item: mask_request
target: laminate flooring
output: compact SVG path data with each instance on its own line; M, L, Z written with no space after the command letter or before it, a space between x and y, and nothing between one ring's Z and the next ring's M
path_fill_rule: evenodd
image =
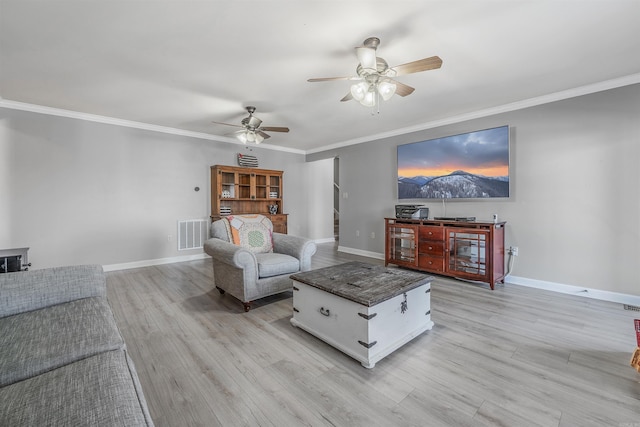
M636 345L632 318L640 318L640 313L627 310L620 304L512 285L497 285L493 292L485 285L438 277L432 283L431 303L434 326L369 369L301 329L291 326L292 295L287 293L257 301L251 311L245 314L242 304L229 295L220 295L214 287L211 261L207 259L107 273L108 297L136 368L156 426L594 426L640 427L640 376L628 363ZM321 244L312 264L313 269L355 260L383 265L382 261L336 252L333 244Z

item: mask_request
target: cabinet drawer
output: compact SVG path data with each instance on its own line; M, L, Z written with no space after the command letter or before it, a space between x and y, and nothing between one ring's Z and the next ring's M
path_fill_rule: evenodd
M420 240L419 245L419 253L439 257L443 257L445 252L444 246L444 242L439 241Z
M419 238L427 240L444 240L444 227L432 226L420 226L419 229Z
M419 268L422 268L432 272L444 272L444 257L437 257L420 254L419 257L418 264Z

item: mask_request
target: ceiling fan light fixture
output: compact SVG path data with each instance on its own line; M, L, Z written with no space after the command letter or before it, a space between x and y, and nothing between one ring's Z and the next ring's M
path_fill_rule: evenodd
M365 69L376 70L377 64L376 55L376 51L374 48L364 47L357 47L356 50L357 57L359 61L361 66Z
M362 81L351 86L350 91L354 99L355 99L360 102L364 99L369 90L369 86L366 82Z
M376 91L374 90L370 90L365 93L365 94L362 100L359 101L363 106L368 107L372 107L376 105Z
M388 101L395 93L397 88L396 84L391 81L387 80L382 80L378 85L378 91L379 93L382 97L384 101Z
M264 138L260 133L256 133L254 134L255 142L256 144L260 144L264 139Z
M247 137L246 132L242 132L236 135L236 136L243 144L247 144Z

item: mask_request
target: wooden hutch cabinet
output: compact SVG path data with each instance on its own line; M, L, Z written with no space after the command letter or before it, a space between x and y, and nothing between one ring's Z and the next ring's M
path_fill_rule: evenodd
M503 283L505 274L504 259L505 252L504 239L504 222L420 220L385 218L385 265L391 264L441 275L488 283L493 291L495 283Z
M227 215L254 214L263 214L273 222L274 232L287 234L287 214L282 213L283 205L282 191L283 185L283 171L230 166L216 165L211 167L211 219L215 221ZM273 206L277 206L275 215L270 212Z

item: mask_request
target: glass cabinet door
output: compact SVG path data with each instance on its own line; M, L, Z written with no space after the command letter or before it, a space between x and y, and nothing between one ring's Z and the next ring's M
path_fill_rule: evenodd
M236 197L240 199L251 199L255 198L251 191L251 173L238 173L238 193Z
M269 178L268 197L271 199L277 199L282 198L281 191L281 177L279 176L272 176L269 176Z
M448 270L452 273L460 274L462 276L486 276L488 273L487 258L488 232L476 230L456 230L448 229Z
M396 225L389 225L388 236L388 252L389 262L396 264L417 265L417 232L416 226L395 224Z

